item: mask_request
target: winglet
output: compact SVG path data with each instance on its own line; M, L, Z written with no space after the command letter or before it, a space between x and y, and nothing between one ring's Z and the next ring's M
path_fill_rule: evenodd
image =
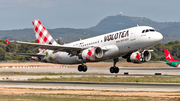
M7 45L11 42L7 40L6 40Z
M173 61L177 61L179 60L175 60L172 56L167 49L164 49L164 53L165 53L166 60Z

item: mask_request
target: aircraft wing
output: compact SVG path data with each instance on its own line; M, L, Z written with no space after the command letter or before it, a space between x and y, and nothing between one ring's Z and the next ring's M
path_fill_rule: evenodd
M37 48L47 49L56 51L60 51L67 52L71 54L76 54L80 52L80 51L84 49L85 48L77 47L71 47L62 45L58 45L46 44L34 43L26 42L16 41L12 41L9 43L14 43L19 44L31 46Z

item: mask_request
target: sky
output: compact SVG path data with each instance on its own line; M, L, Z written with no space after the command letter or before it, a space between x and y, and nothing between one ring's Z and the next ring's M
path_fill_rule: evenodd
M42 23L45 27L49 29L60 28L74 28L78 29L83 28L88 28L97 25L104 17L120 14L121 11L123 15L124 15L136 17L145 17L150 19L154 21L163 22L180 22L180 14L179 12L180 8L179 3L180 5L180 0L0 0L0 30L25 29L23 28L33 28L32 24L32 20L39 19L40 19Z

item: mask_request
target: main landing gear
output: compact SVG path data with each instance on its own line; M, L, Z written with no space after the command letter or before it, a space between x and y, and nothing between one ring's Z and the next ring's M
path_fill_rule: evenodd
M78 67L78 71L81 72L81 71L86 72L87 70L87 66L85 65L79 65Z
M113 58L114 64L114 66L112 67L110 67L110 72L113 73L118 73L119 72L119 68L115 66L116 64L119 60L120 59L116 58L114 60Z
M119 68L115 66L116 64L119 60L120 59L117 58L113 59L114 63L113 67L110 68L110 72L113 73L118 73L119 72ZM87 66L83 64L83 61L81 66L80 64L78 67L78 71L81 72L83 71L84 72L88 71L87 70Z
M81 72L81 71L86 72L87 71L87 67L88 66L84 65L83 60L81 60L81 64L83 64L78 66L78 71Z

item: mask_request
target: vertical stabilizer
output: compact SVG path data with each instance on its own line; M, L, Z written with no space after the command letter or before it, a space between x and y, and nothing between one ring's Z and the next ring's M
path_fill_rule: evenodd
M39 19L33 21L32 22L34 29L35 34L37 41L37 43L45 44L49 44L56 45L57 43L56 42L46 29L42 24Z
M164 53L165 53L166 60L173 61L177 61L179 60L175 60L172 56L167 49L164 49Z

